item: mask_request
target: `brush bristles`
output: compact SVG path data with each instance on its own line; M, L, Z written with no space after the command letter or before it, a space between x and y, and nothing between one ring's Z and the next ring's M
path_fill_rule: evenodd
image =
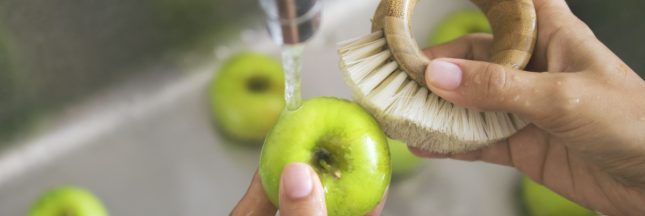
M340 63L346 82L352 89L355 95L355 100L375 116L386 133L393 138L403 140L409 145L426 150L442 153L455 153L478 149L499 141L511 135L528 124L516 115L498 112L478 112L454 105L444 100L416 83L404 72L400 70L398 64L394 61L383 37L383 33L379 31L358 39L340 43L339 53L341 57Z

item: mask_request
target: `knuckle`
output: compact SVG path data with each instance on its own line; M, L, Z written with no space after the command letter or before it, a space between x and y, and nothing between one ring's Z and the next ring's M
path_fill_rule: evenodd
M555 79L552 85L551 97L553 98L552 108L556 114L563 115L569 114L575 112L580 108L581 104L581 95L579 90L582 86L580 85L578 80L567 76L563 76Z
M498 100L496 101L504 100L504 96L511 87L511 83L508 79L508 73L506 68L500 65L494 64L487 64L483 71L481 71L481 77L483 86L480 90L483 97L489 99Z
M591 36L595 38L595 35L592 29L580 19L576 17L575 17L570 25L572 27L567 29L569 29L573 31L577 31L575 32L580 35Z

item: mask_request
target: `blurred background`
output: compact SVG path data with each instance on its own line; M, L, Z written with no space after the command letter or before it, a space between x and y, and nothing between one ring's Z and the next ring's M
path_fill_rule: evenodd
M246 189L257 166L259 148L240 144L224 137L213 123L207 90L222 61L242 51L252 51L279 57L279 47L270 40L264 24L264 14L255 0L18 0L0 0L0 215L24 215L37 197L49 188L62 185L77 185L93 191L103 201L111 215L226 215ZM425 160L415 173L393 183L385 211L385 215L522 215L517 203L517 187L519 175L512 169L491 165L443 160ZM378 0L327 0L324 5L320 30L305 48L303 75L303 94L305 98L324 95L351 98L350 90L344 85L337 63L336 42L368 34L370 19ZM571 8L603 42L641 76L645 75L645 44L640 42L645 36L645 2L637 0L604 1L600 0L569 0ZM433 27L450 12L474 6L466 1L424 0L416 8L413 31L423 47Z

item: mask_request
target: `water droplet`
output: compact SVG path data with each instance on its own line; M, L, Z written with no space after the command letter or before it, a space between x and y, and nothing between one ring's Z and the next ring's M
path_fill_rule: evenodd
M579 104L580 102L580 98L573 98L568 100L570 101L568 102L575 104Z

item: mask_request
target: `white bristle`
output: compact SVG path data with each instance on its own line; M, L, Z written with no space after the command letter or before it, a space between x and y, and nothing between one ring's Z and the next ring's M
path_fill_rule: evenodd
M445 153L454 152L461 152L480 148L503 139L511 135L529 123L514 114L495 112L477 112L458 106L446 101L419 85L404 72L399 69L399 65L394 61L381 31L360 38L346 41L340 43L339 53L341 57L340 65L347 83L353 90L357 101L374 115L389 136L406 141L409 145L432 151Z
M518 116L514 114L512 114L511 117L513 121L513 124L515 128L520 128L524 125L528 125L529 123L523 119Z
M485 119L487 122L488 130L489 128L488 134L491 136L501 136L503 132L502 131L500 121L498 118L499 117L496 113L488 112L486 113L485 114Z
M355 72L350 74L353 80L359 82L364 79L367 75L373 71L389 58L391 57L391 53L386 51L382 51L382 52L367 58L361 59L361 61L346 66L347 69Z
M468 117L466 109L460 107L456 107L453 111L454 115L453 116L452 123L453 121L452 127L450 132L452 133L456 133L460 132L463 134L463 138L466 140L473 140L473 137L470 123Z
M451 124L453 116L456 112L453 112L453 105L449 103L447 103L439 98L439 109L437 113L437 116L435 116L436 121L435 122L435 126L438 130L438 131L443 133L450 134Z
M442 102L438 96L430 93L429 95L428 93L428 99L426 100L425 109L427 110L426 114L423 119L429 119L434 118L439 115L439 111L442 106ZM439 127L434 124L438 124L437 121L433 121L429 122L428 128L437 128Z
M377 53L382 52L386 44L386 40L384 39L378 39L378 40L358 46L355 47L349 50L353 50L350 52L345 52L345 55L343 56L343 60L348 62L349 63L360 60L364 58L369 57Z
M337 44L340 48L339 50L344 51L342 50L347 50L351 49L353 44L364 44L372 42L376 40L384 38L383 37L383 32L381 31L377 31L367 35L363 36L354 38L337 43Z
M413 81L408 80L404 86L399 90L395 96L395 100L392 105L386 109L386 113L390 113L397 117L407 116L406 115L409 110L412 99L418 87Z
M361 90L362 93L366 95L382 82L386 78L391 74L398 68L398 64L396 62L392 61L392 62L387 63L371 73L366 77L360 81L361 85L359 86Z
M396 98L397 89L401 88L401 84L406 80L407 76L404 72L400 71L396 71L396 72L392 74L387 78L385 79L383 83L375 88L371 93L366 96L372 103L385 110L393 103Z
M473 111L474 110L468 110L469 121L470 121L473 126L474 127L470 127L473 129L473 140L483 140L487 139L487 135L485 129L485 124L484 119L480 116L482 116L481 113Z
M425 108L425 104L427 103L427 98L429 91L425 88L421 87L417 87L417 91L416 92L412 98L410 98L409 106L401 106L403 107L407 107L407 110L403 110L400 112L405 112L407 118L412 119L422 119L424 118L427 111Z

